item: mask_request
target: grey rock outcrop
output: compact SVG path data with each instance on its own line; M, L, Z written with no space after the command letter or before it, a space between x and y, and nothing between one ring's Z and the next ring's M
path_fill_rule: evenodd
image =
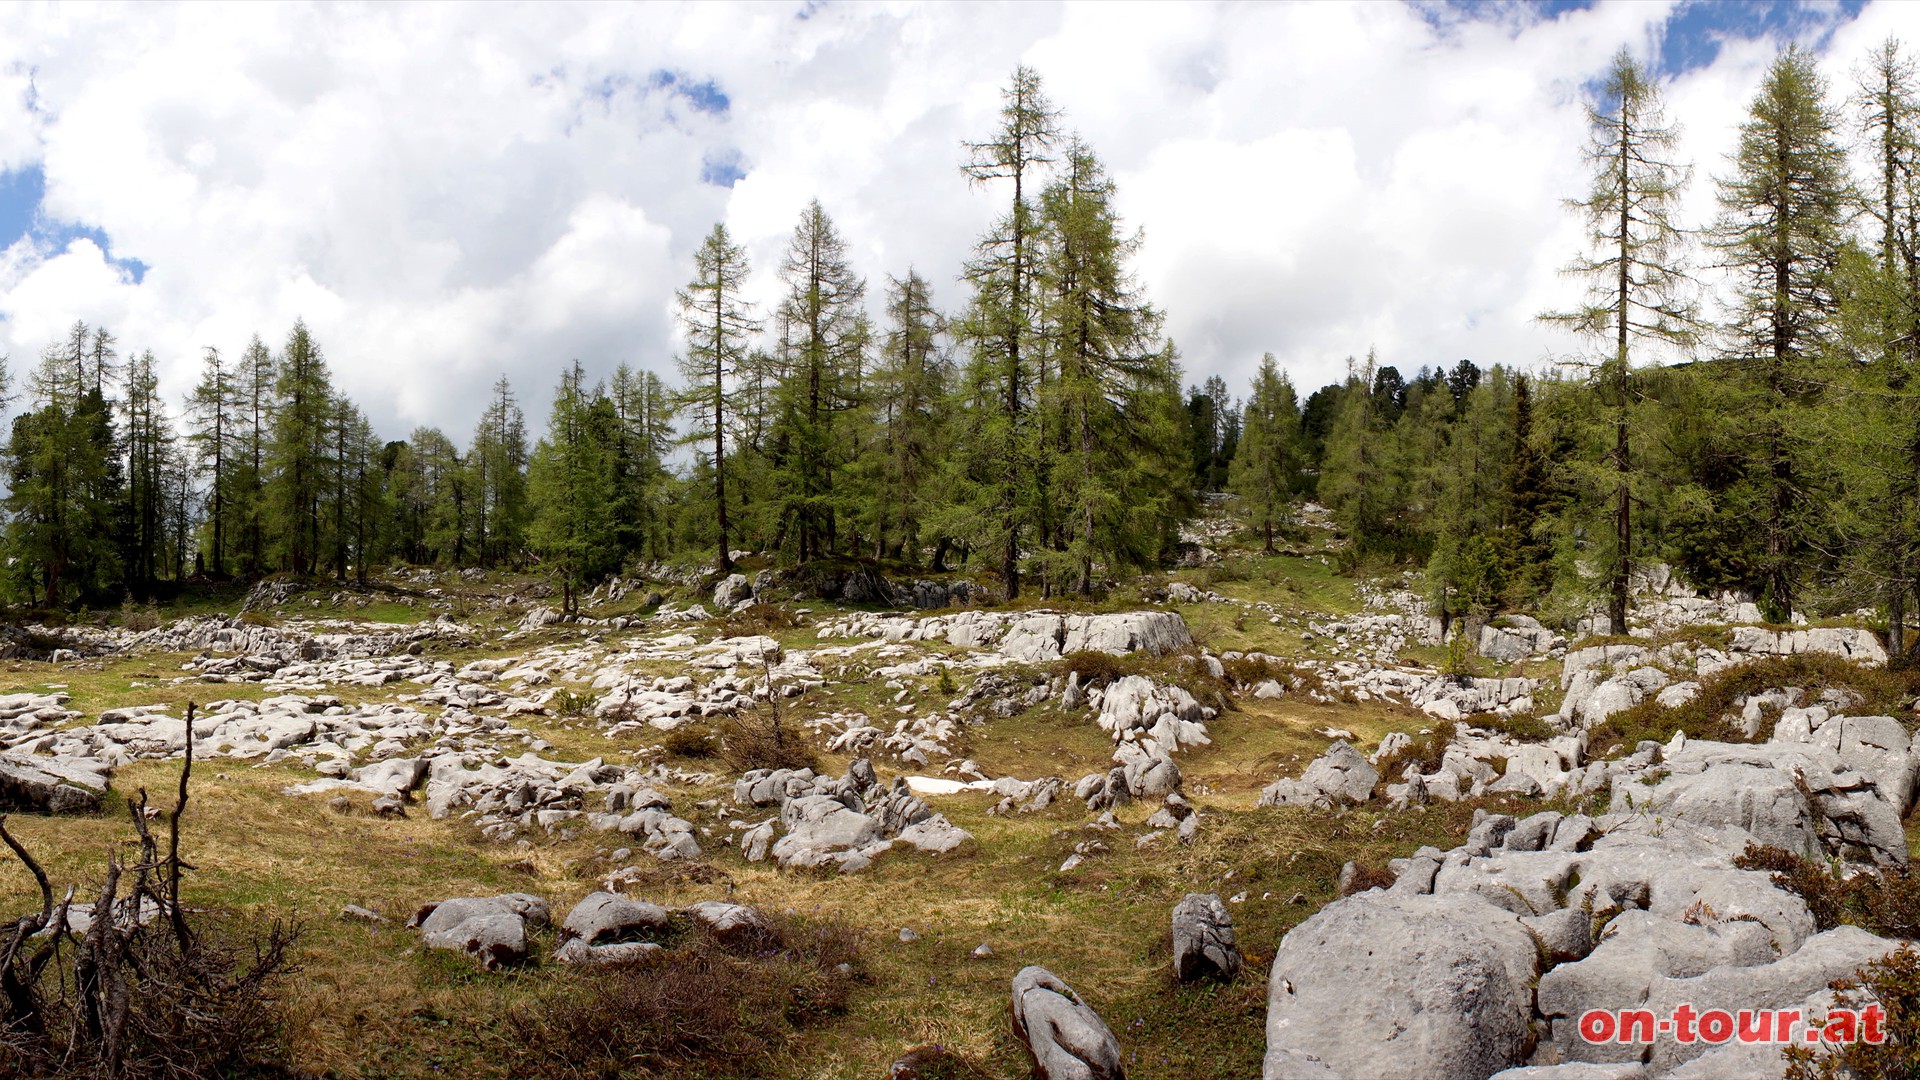
M1118 1040L1102 1018L1065 983L1041 966L1027 966L1013 977L1010 1008L1013 1033L1030 1054L1035 1080L1122 1080L1125 1074Z
M1263 790L1259 800L1260 806L1317 806L1328 807L1345 804L1357 804L1368 800L1380 774L1367 759L1343 739L1333 743L1325 753L1310 764L1299 780L1281 779Z
M631 899L607 892L594 892L581 900L569 913L561 925L562 937L578 938L590 945L596 945L629 941L659 934L669 927L669 914L665 908L655 904Z
M487 898L457 898L423 906L407 924L420 930L427 948L462 951L489 969L525 961L528 956L527 927L545 925L549 919L546 901L526 893L513 893Z
M684 914L705 928L715 941L726 947L739 947L748 945L772 933L772 928L765 916L755 907L719 901L703 901L684 908Z
M745 575L736 573L725 578L715 586L712 598L715 609L722 612L728 611L741 602L751 599L754 594L753 586Z
M1241 969L1243 961L1235 940L1231 916L1218 895L1189 893L1177 904L1172 915L1173 966L1176 978L1182 982L1191 982L1206 978L1216 978L1231 981Z
M1354 1077L1430 1077L1442 1080L1478 1080L1521 1061L1529 1043L1537 953L1534 940L1516 916L1473 896L1409 896L1371 890L1333 903L1286 934L1275 954L1269 984L1265 1080L1299 1074L1291 1064L1301 1055L1317 1058L1338 1075Z
M96 762L83 758L25 758L14 755L0 755L0 812L69 813L91 813L99 811L108 785L109 770Z

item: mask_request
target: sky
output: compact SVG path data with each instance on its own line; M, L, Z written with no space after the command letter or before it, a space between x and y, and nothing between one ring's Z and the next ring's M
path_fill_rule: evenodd
M1655 70L1694 171L1681 220L1705 223L1739 125L1768 63L1790 40L1814 51L1840 102L1867 50L1892 34L1920 45L1920 5L1895 2L1322 2L1259 4L854 3L245 5L0 5L0 346L20 386L44 347L81 319L158 358L163 391L179 402L197 379L207 346L235 357L256 333L277 351L297 318L307 321L336 378L388 439L434 424L464 444L496 378L509 378L537 431L562 367L577 358L597 378L624 362L671 376L680 347L673 296L692 274L692 252L717 221L747 246L762 311L779 297L778 259L804 205L818 197L845 237L877 318L888 278L918 269L950 312L966 304L960 266L1009 193L965 183L962 142L992 133L1002 90L1016 64L1035 67L1064 119L1109 165L1125 222L1143 233L1134 271L1181 352L1190 384L1219 374L1240 394L1268 351L1305 391L1337 379L1368 348L1409 376L1423 365L1537 366L1578 353L1580 343L1534 318L1578 301L1581 286L1558 272L1583 246L1565 199L1584 193L1585 99L1623 45Z

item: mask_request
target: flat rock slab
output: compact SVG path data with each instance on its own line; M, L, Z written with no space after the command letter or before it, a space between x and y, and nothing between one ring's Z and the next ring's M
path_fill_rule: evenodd
M69 813L92 813L100 811L109 776L105 767L74 759L46 758L25 759L11 755L0 755L0 812Z

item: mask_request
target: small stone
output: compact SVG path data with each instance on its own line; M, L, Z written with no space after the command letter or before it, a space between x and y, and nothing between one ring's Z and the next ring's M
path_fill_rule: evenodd
M383 916L365 907L350 904L343 908L339 915L340 919L344 921L360 921L372 923L378 923L387 921Z
M910 943L919 940L920 935L909 928L901 928L898 935L898 940L902 943Z
M989 944L983 942L974 949L971 953L971 957L975 959L983 959L991 957L994 953Z

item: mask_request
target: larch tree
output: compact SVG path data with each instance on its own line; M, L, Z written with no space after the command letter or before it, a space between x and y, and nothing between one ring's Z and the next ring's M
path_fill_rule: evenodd
M482 566L511 562L523 544L527 513L526 477L528 449L524 415L504 374L495 384L486 409L475 431L467 459L472 474L473 518L476 531L474 549Z
M233 461L235 518L239 533L237 549L243 572L250 576L265 573L269 565L268 537L270 516L267 488L273 433L272 426L277 369L270 350L257 334L241 355L233 376L236 405L236 453Z
M677 294L679 321L688 343L678 362L685 383L675 404L690 422L682 439L711 462L717 551L716 568L723 575L732 571L726 491L728 426L735 401L734 385L748 356L747 342L759 325L742 293L750 269L744 249L732 241L723 223L717 223L695 254L695 278Z
M788 289L777 316L783 329L779 419L786 447L777 468L778 498L783 533L791 531L799 563L831 552L839 516L852 509L836 477L852 457L851 413L860 403L859 393L871 331L864 306L865 281L851 269L844 242L817 199L805 208L790 240L780 274Z
M1826 98L1826 86L1811 57L1794 45L1772 64L1740 130L1731 175L1718 180L1720 212L1712 235L1736 281L1726 333L1726 355L1757 383L1739 442L1751 446L1745 481L1733 494L1734 512L1762 537L1761 602L1773 617L1784 619L1793 611L1800 562L1806 557L1810 518L1816 511L1809 498L1799 412L1818 392L1813 369L1831 346L1839 300L1836 275L1847 240L1845 225L1851 200L1844 149L1835 135L1839 120Z
M954 374L951 356L943 346L947 323L933 304L929 282L910 269L905 279L889 279L886 309L887 327L880 350L880 361L872 379L879 462L872 500L876 558L884 556L890 542L911 560L922 538L923 524L934 514L939 496L933 489L941 458L951 439L949 397ZM941 569L948 539L936 537L935 568Z
M612 377L609 395L618 425L616 452L616 522L621 550L657 559L663 556L668 530L664 521L667 482L671 478L664 462L673 442L672 417L667 391L657 374L649 371L636 372L623 362Z
M1600 548L1610 633L1625 634L1633 563L1635 486L1632 419L1638 394L1634 375L1637 345L1690 349L1698 342L1700 321L1686 264L1688 238L1673 216L1689 172L1674 157L1680 130L1666 121L1658 85L1624 48L1615 57L1598 101L1588 104L1590 139L1584 156L1595 177L1587 197L1569 203L1584 218L1590 247L1564 270L1588 283L1587 299L1578 309L1542 316L1606 346L1606 351L1585 363L1595 392L1605 398L1613 432L1607 459L1601 463L1563 463L1580 473L1587 487L1603 491L1612 523Z
M313 575L322 555L323 533L322 508L333 450L330 440L336 408L325 359L303 321L297 321L279 360L275 383L268 462L271 472L268 488L270 518L283 540L282 565L298 574Z
M1907 605L1915 587L1915 568L1920 559L1920 74L1898 40L1889 38L1871 53L1850 102L1864 149L1873 166L1861 200L1870 222L1864 248L1847 254L1842 322L1849 345L1846 381L1853 391L1835 423L1847 457L1859 463L1842 487L1842 518L1850 541L1838 546L1852 554L1849 568L1874 581L1889 615L1889 643L1894 654L1905 656Z
M1137 565L1158 552L1150 493L1130 484L1129 462L1155 453L1145 438L1153 431L1138 396L1147 392L1159 362L1159 313L1147 304L1127 265L1140 247L1139 236L1122 231L1114 205L1115 186L1097 157L1076 139L1067 148L1061 176L1043 192L1041 218L1046 236L1036 270L1042 289L1040 340L1054 376L1042 390L1040 405L1057 439L1044 447L1052 497L1061 514L1058 551L1064 556L1066 573L1049 575L1049 585L1068 578L1083 595L1092 593L1094 560L1101 557L1110 568Z
M1038 72L1021 65L1003 92L999 130L986 140L967 144L969 156L962 170L971 184L1011 183L1010 208L977 244L964 273L975 294L963 328L973 350L969 380L975 388L967 437L976 506L973 530L984 547L996 548L1007 599L1018 598L1020 586L1019 560L1023 526L1036 512L1038 435L1029 413L1037 380L1037 272L1042 226L1033 200L1040 170L1053 161L1050 152L1058 138L1058 114L1043 93Z
M529 471L529 491L533 514L529 532L530 544L561 584L563 612L577 612L580 597L589 581L618 564L618 553L611 516L614 493L613 409L603 396L585 387L583 367L576 361L565 371L555 397L546 435L535 447Z
M232 493L234 477L231 464L236 404L233 372L225 365L218 349L209 345L204 351L202 376L189 398L188 412L190 424L188 439L193 450L198 474L206 483L206 514L208 567L215 577L224 577L229 539L228 529L235 508Z
M175 486L169 471L177 460L175 434L159 394L157 365L151 349L133 355L127 366L123 401L127 522L122 559L130 590L149 597L158 578L171 527L168 500Z

